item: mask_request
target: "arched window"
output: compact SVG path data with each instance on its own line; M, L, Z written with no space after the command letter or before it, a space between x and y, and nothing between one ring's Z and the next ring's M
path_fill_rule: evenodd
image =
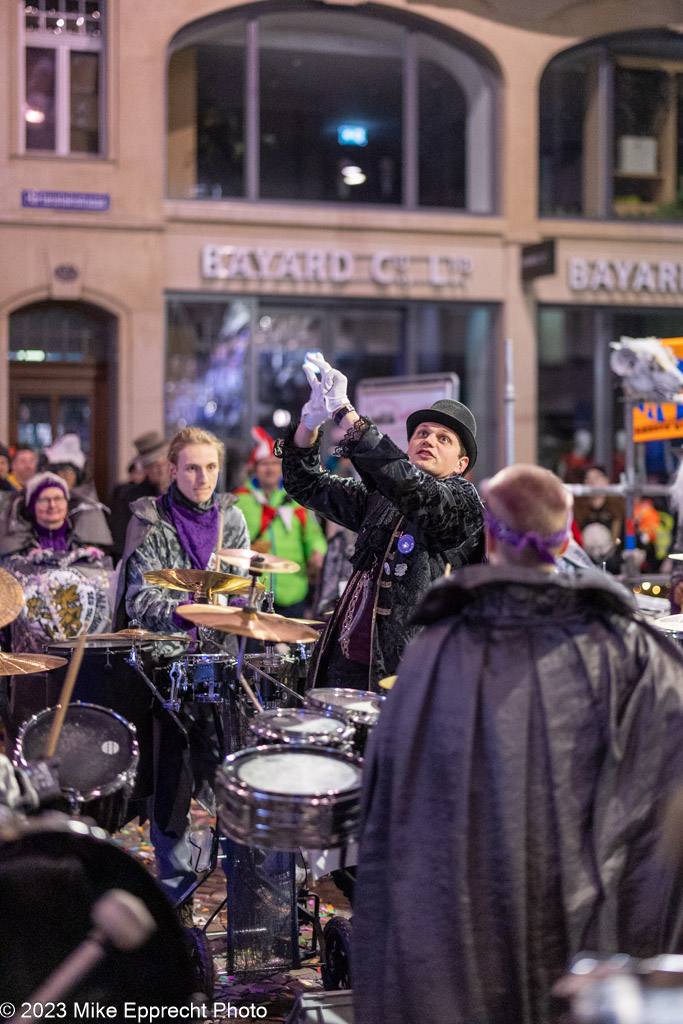
M376 204L409 207L440 207L479 213L494 213L495 150L494 115L498 76L484 55L459 37L425 33L423 20L390 16L371 8L362 12L325 8L309 3L289 3L286 9L273 5L221 13L194 23L179 32L170 46L168 78L167 194L172 198L263 200Z
M683 40L678 33L664 29L649 32L623 33L592 41L556 56L544 71L540 87L540 129L539 184L541 216L627 217L667 220L683 220Z

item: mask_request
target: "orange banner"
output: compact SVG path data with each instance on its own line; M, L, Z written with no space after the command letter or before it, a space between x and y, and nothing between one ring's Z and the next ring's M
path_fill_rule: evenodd
M683 405L672 403L644 403L634 408L634 440L638 442L671 439L683 437ZM673 351L679 362L679 366L683 371L683 338L668 338L661 341Z

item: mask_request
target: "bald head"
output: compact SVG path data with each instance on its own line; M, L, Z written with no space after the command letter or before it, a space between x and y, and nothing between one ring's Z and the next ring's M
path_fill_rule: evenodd
M531 465L518 464L506 468L498 473L482 486L482 496L488 509L502 525L517 535L535 534L544 539L563 531L566 527L573 500L557 476L546 469ZM544 561L534 543L518 546L506 542L505 537L494 538L489 528L489 557L492 562L533 566L544 566ZM554 558L562 548L561 542L548 548Z

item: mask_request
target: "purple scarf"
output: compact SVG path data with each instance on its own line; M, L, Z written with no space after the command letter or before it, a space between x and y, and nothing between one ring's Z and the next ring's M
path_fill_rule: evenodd
M219 518L219 511L217 503L213 497L205 509L183 497L173 483L168 492L157 499L170 522L176 530L182 547L188 555L193 569L206 569L209 560L216 547Z
M42 527L35 523L34 528L38 538L38 542L41 549L47 549L55 551L68 551L67 538L67 519L57 531Z

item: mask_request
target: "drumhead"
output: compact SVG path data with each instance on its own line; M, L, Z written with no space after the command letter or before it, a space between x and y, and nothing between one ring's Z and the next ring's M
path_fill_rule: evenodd
M69 705L56 747L55 756L59 758L58 770L61 788L74 790L83 797L90 795L104 795L118 787L120 778L127 773L138 755L135 727L110 710L92 704L74 703ZM35 715L22 727L17 740L16 757L22 764L43 757L56 708L47 708Z
M103 639L95 635L86 637L85 649L119 650L123 649L129 650L134 646L138 648L142 646L147 647L151 646L149 641L141 642L137 641L133 644L130 638ZM61 654L66 657L65 652L72 652L80 643L80 636L64 640L52 642L44 648L47 653Z
M252 751L240 752L231 758L242 758L236 766L236 775L240 782L258 792L277 795L322 796L345 792L358 788L361 780L361 768L350 759L343 759L333 751L316 751L295 749L283 751L276 748L256 748Z
M52 811L33 818L6 821L0 828L0 914L7 925L0 930L0 987L3 999L20 1006L84 939L92 927L91 912L94 903L111 888L123 889L142 900L158 926L145 945L134 951L112 951L65 999L69 1010L74 1000L83 1006L86 999L118 1006L129 999L141 1006L186 1004L195 986L184 935L178 917L149 873L99 828Z
M353 729L341 717L309 708L273 708L259 714L250 724L251 731L257 736L277 742L289 743L316 742L324 744L339 744L352 737Z
M338 712L351 721L357 721L369 724L374 724L378 718L385 698L376 693L348 688L316 688L305 691L305 705Z

